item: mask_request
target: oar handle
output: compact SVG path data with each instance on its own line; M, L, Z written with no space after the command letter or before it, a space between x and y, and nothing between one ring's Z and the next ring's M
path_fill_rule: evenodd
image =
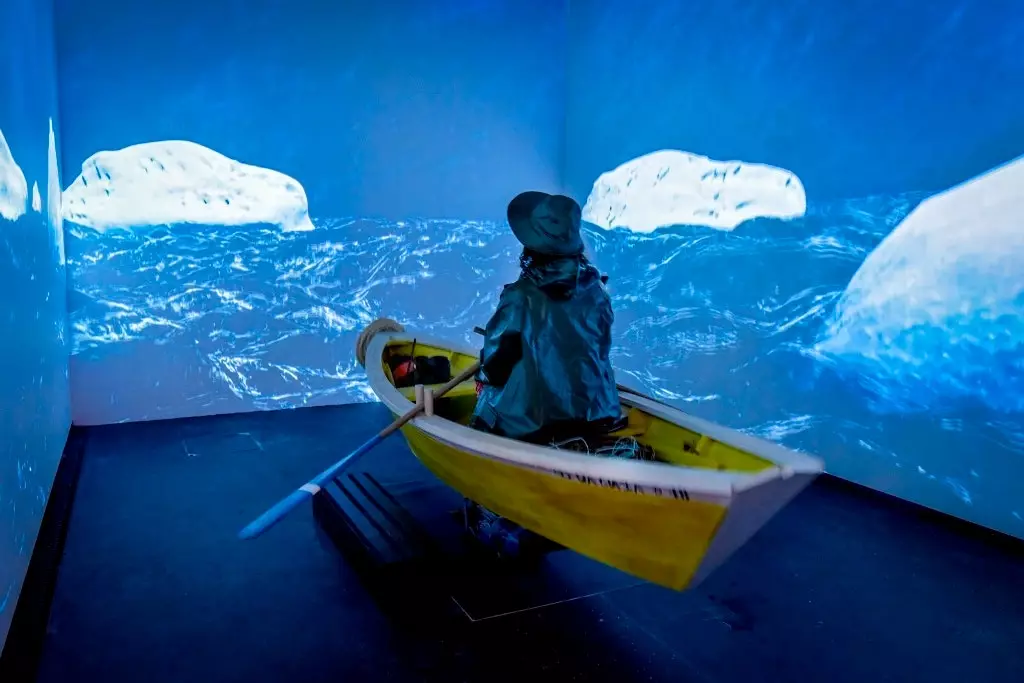
M324 484L338 476L346 467L377 445L388 436L401 428L424 410L424 404L418 401L416 405L358 448L326 469L307 483L284 498L239 532L239 539L247 540L259 536L277 523L304 501L316 494ZM434 398L439 398L463 382L475 375L480 365L478 361L432 393Z

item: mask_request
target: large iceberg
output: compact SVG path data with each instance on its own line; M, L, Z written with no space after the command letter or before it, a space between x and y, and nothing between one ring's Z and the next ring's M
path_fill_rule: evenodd
M803 216L806 211L806 196L801 180L792 172L766 165L734 161L716 161L703 156L676 150L661 150L636 158L600 176L595 182L583 210L583 219L605 229L624 227L636 232L651 232L659 228L680 225L696 225L729 231L748 220L764 217L790 219Z
M999 409L1024 410L1024 205L1021 200L1024 183L1024 156L923 202L884 239L858 269L838 303L835 317L817 348L824 353L849 360L915 389L923 398L971 396Z
M24 174L13 158L10 148L1 129L0 132L0 216L10 221L18 220L25 213L28 196L28 186Z
M61 212L62 196L58 158L52 117L49 122L48 157L47 204L47 218L50 229L53 231L55 247L58 255L58 261L61 265L65 265L65 253L63 227L63 221Z
M299 182L281 172L242 163L195 143L187 141L162 141L134 145L117 151L98 152L84 161L81 173L63 194L63 219L97 230L116 228L129 229L151 226L186 223L213 225L275 224L286 230L312 230L305 191Z

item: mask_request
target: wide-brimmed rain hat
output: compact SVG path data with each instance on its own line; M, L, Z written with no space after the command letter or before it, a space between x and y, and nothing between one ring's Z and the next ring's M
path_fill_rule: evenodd
M581 209L577 202L571 198L563 195L553 195L538 191L528 191L520 194L511 201L507 210L508 222L514 234L523 246L538 253L551 256L576 256L583 252L584 246L580 232L581 218Z

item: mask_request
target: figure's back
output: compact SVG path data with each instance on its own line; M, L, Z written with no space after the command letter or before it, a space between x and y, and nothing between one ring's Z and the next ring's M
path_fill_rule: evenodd
M544 421L595 421L619 414L618 399L613 371L609 358L613 317L610 300L596 273L586 272L570 298L561 299L550 296L537 286L528 286L526 314L528 324L524 326L524 361L529 391L545 410Z
M502 298L518 310L522 354L512 371L506 384L494 395L480 397L492 403L499 431L514 438L526 438L562 424L598 423L616 420L621 414L613 370L609 358L613 317L610 299L595 268L572 259L571 263L527 269L519 280L506 288Z

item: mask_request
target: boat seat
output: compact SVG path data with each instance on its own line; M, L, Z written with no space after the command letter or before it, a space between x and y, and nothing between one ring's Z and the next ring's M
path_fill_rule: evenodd
M476 387L475 380L468 380L459 384L445 394L442 398L456 398L476 395ZM399 389L403 396L411 401L415 401L415 386L403 387ZM434 385L426 385L424 389L435 390L439 388L444 384L438 384Z

